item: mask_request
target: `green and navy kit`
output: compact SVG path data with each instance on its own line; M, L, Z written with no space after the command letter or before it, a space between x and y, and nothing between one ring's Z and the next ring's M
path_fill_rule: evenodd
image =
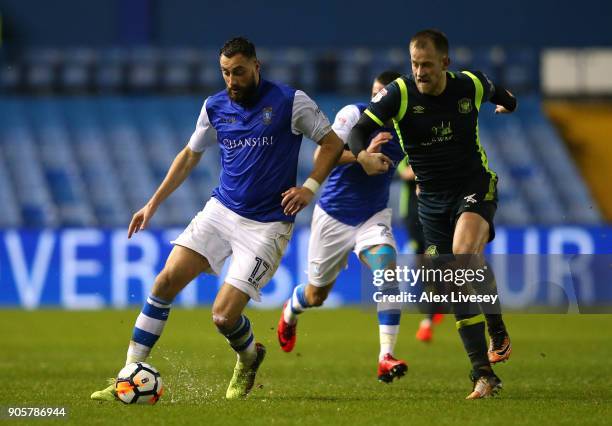
M489 180L492 193L498 177L489 168L486 154L480 142L478 131L478 113L482 103L490 100L495 91L495 86L483 73L476 71L464 71L459 73L447 72L447 82L445 90L439 96L434 96L420 93L412 77L403 76L388 85L372 99L365 113L380 126L392 119L403 148L413 169L422 191L452 190L465 184L466 180L480 176Z
M331 130L330 123L317 106L304 92L261 79L253 99L247 105L233 102L225 90L206 99L195 129L188 145L194 152L202 152L210 146L219 145L221 153L221 169L219 186L212 193L225 207L246 218L261 222L294 221L295 217L285 215L281 206L282 193L296 184L298 157L303 134L317 142Z
M370 140L383 130L393 134L393 139L382 145L381 152L386 155L392 160L393 164L386 173L374 176L368 176L357 162L338 166L333 169L321 194L318 204L324 211L335 219L348 225L356 226L366 221L373 215L387 207L389 196L389 190L397 165L405 156L399 143L397 135L393 128L383 128L371 135ZM344 107L338 112L332 128L341 139L346 140L348 134L368 105L362 102Z

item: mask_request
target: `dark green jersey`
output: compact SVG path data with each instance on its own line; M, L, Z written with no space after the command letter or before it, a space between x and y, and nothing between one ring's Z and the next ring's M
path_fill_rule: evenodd
M392 120L405 152L417 178L419 185L425 190L435 190L454 189L464 184L473 177L487 175L494 184L496 177L495 173L489 169L486 154L479 140L478 127L478 113L482 102L489 101L495 90L494 86L483 73L464 71L460 73L447 72L447 84L443 93L437 96L423 94L419 92L413 79L403 76L391 83L372 100L365 112L369 117L381 126L387 121Z

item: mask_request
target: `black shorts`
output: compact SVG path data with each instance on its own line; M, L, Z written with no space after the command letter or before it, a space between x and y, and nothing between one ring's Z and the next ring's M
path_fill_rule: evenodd
M493 220L497 207L497 178L487 174L472 178L456 189L439 191L421 191L418 198L419 204L419 218L422 225L427 248L426 252L430 253L435 248L437 253L444 254L451 254L454 231L459 216L464 212L471 212L476 213L485 219L489 225L489 242L494 239L495 231Z

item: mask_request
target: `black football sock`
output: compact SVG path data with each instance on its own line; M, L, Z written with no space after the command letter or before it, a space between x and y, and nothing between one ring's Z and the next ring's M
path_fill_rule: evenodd
M485 328L484 317L482 314L476 315L471 315L456 315L456 321L457 328L467 354L470 360L472 367L472 375L476 378L485 375L489 375L493 373L488 359L487 350L487 346L485 338Z

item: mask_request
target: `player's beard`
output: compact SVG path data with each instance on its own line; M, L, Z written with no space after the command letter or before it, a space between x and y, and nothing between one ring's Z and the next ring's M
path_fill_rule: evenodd
M249 103L253 98L257 89L256 79L254 77L249 84L243 87L234 87L233 90L229 87L226 89L229 97L234 101L240 103Z

